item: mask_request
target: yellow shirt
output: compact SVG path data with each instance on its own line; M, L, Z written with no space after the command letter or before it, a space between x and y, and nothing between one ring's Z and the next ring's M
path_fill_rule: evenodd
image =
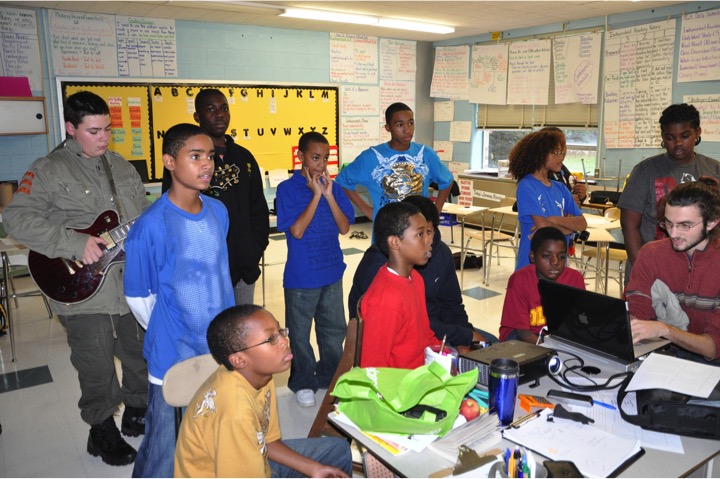
M193 398L183 418L176 449L174 477L270 477L271 472L268 460L267 444L281 439L277 408L276 393L273 379L260 390L255 390L239 372L226 370L225 366L220 366L200 388Z

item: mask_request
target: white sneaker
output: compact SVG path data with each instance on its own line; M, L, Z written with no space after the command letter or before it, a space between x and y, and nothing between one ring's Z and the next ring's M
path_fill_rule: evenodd
M299 406L304 407L313 407L316 405L315 394L311 389L303 389L296 392L296 399Z

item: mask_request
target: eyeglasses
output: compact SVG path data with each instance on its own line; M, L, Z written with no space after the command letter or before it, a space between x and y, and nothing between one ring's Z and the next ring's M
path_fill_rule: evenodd
M562 157L566 156L567 151L565 150L553 150L555 151L551 151L551 153L557 156Z
M686 232L699 224L703 223L703 220L693 224L683 223L674 224L668 221L663 221L658 223L660 227L666 231L670 231L674 228L680 231Z
M248 347L241 349L235 352L242 352L247 350L253 348L269 343L271 345L277 345L281 338L288 338L289 332L289 328L284 328L279 330L279 332L272 335L264 341Z

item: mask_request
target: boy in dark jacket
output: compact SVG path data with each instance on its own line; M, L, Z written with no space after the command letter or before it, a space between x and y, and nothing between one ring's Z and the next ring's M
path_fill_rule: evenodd
M430 199L420 196L411 196L402 200L418 207L427 221L428 234L433 235L432 246L432 257L426 265L416 267L417 272L422 276L425 284L426 305L431 328L438 339L447 336L447 343L457 348L469 347L472 342L497 342L497 338L487 332L474 328L470 322L464 307L451 249L441 240L439 227L439 215L434 204ZM367 290L381 266L389 260L382 252L377 244L373 244L365 253L355 273L348 301L349 318L357 317L357 302Z

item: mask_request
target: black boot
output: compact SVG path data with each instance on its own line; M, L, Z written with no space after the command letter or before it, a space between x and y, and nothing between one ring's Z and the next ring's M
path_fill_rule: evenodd
M100 424L91 426L87 447L88 453L95 457L100 456L103 461L108 465L121 466L133 463L137 453L121 436L114 421L112 415Z
M137 408L126 405L122 418L121 425L121 430L123 435L132 437L136 437L145 433L145 418L146 408Z

